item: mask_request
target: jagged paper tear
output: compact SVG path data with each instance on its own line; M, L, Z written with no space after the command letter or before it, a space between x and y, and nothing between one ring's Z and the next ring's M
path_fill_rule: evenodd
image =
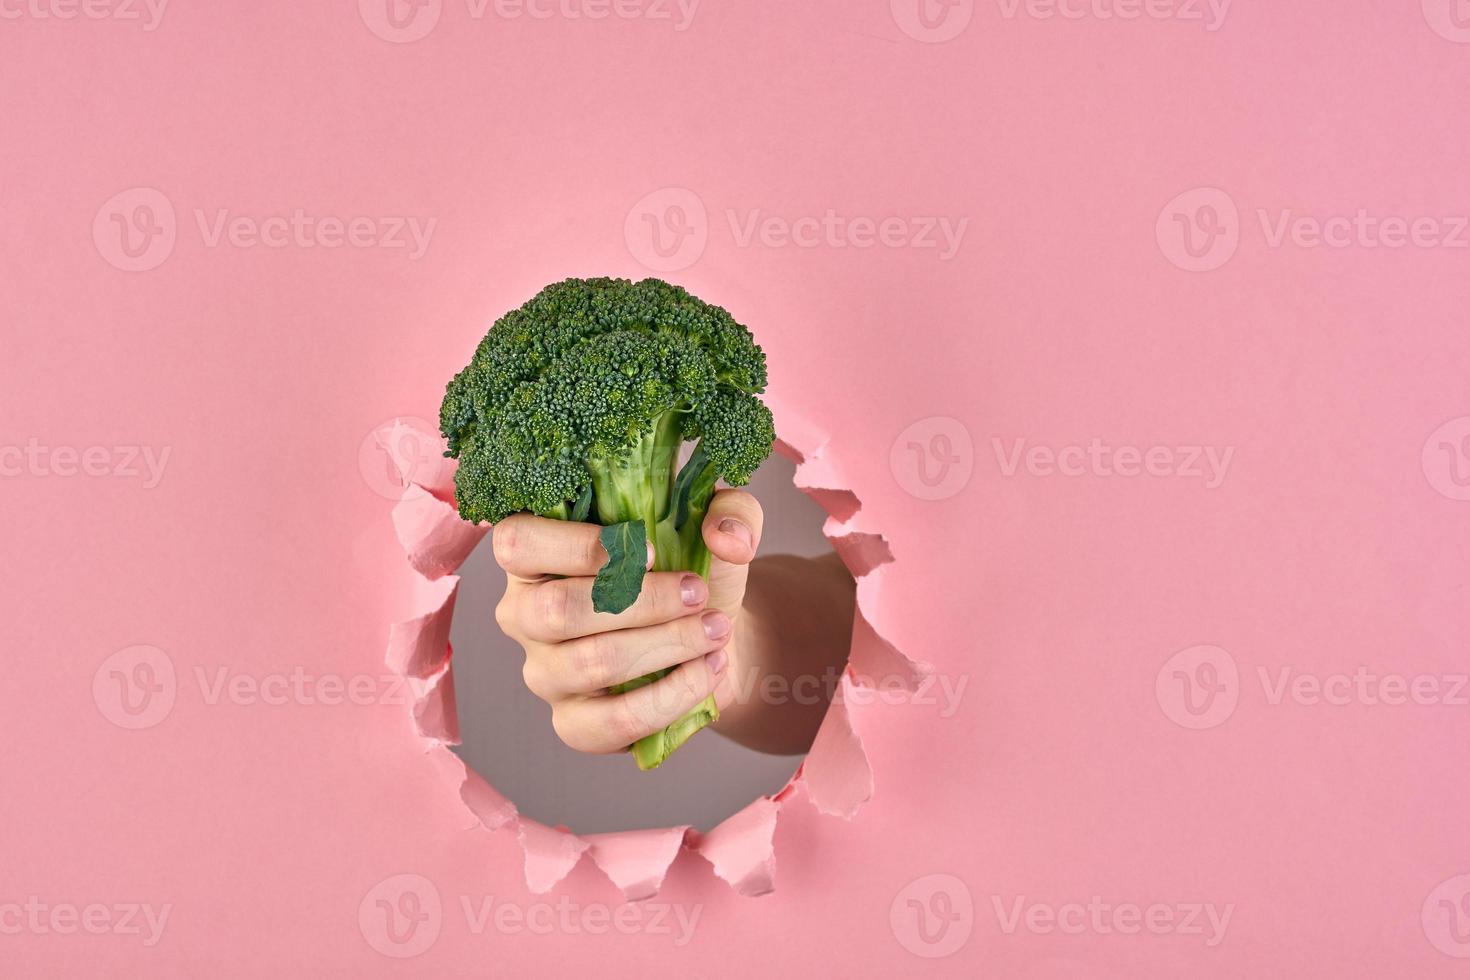
M399 468L408 491L394 507L392 518L397 537L415 573L414 615L391 626L386 663L410 684L414 731L465 807L465 828L493 831L512 824L524 853L524 873L530 891L543 894L562 882L586 854L630 902L654 897L679 853L692 850L709 862L715 874L743 896L757 896L774 890L775 863L774 835L779 813L800 786L819 812L851 819L873 794L873 776L854 717L878 699L851 697L858 687L915 690L933 668L907 657L885 638L872 613L884 570L894 556L880 533L862 527L861 505L820 435L770 399L783 437L777 450L797 463L795 483L829 514L823 532L857 579L857 607L849 665L804 763L780 793L761 797L705 834L683 827L578 836L562 828L551 828L518 814L515 806L449 749L459 743L449 635L458 583L455 573L490 529L462 521L453 505L453 467ZM396 463L395 445L439 438L400 418L377 431L377 442Z

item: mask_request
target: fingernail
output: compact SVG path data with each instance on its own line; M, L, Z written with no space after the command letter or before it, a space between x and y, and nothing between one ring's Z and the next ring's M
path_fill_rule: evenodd
M650 569L653 567L655 559L655 549L652 541L647 541L647 558L645 566L645 569Z
M728 634L730 629L730 622L728 617L719 611L709 611L702 616L702 625L707 637L711 640L716 640Z
M753 538L750 528L742 522L732 518L728 518L721 521L718 529L735 537L748 547L752 544Z
M708 670L713 674L718 675L724 670L727 662L727 655L725 650L721 649L707 655L706 662Z
M704 601L706 590L703 579L699 575L690 574L683 577L680 584L680 594L684 605L695 606L699 605Z

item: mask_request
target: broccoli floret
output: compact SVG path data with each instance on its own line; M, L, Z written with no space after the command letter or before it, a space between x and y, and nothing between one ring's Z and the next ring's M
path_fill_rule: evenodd
M595 279L557 282L496 322L481 342L468 366L448 383L440 418L449 456L459 458L455 501L465 520L495 522L521 510L557 519L593 519L605 526L603 540L611 556L593 591L598 611L618 612L636 599L643 572L646 539L655 541L655 569L708 572L710 557L699 528L718 479L741 486L770 453L775 436L771 413L758 397L767 384L765 356L748 331L727 312L661 280ZM712 698L684 719L632 747L641 768L652 768L717 714ZM679 464L685 441L697 443L682 469ZM658 679L652 675L629 684L629 688Z

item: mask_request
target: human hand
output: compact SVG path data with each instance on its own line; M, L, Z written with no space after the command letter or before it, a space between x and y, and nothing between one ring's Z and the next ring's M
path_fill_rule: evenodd
M748 492L727 489L715 493L700 530L712 556L708 583L694 572L649 572L636 602L620 614L594 613L590 593L597 572L607 560L596 525L546 519L527 514L512 515L495 526L492 541L496 560L507 573L507 589L494 614L499 625L526 653L523 676L528 688L552 707L554 730L568 747L590 753L613 753L675 722L713 693L722 708L736 695L731 664L738 656L741 611L749 568L759 542L763 516L758 501ZM673 670L656 681L618 695L607 689L666 668Z

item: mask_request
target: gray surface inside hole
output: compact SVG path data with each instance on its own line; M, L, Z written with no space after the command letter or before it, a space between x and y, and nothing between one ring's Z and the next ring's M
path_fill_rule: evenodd
M591 756L564 747L552 729L550 707L526 690L521 674L523 655L519 645L500 633L492 612L504 589L505 575L495 563L488 536L463 565L451 632L455 686L462 743L455 751L526 815L548 825L564 825L581 834L688 824L705 831L761 796L779 791L800 763L802 756L772 756L750 751L713 732L701 732L658 769L644 774L627 755ZM756 473L749 488L761 500L766 520L759 554L823 555L832 549L821 533L825 512L793 486L794 464L775 454Z

